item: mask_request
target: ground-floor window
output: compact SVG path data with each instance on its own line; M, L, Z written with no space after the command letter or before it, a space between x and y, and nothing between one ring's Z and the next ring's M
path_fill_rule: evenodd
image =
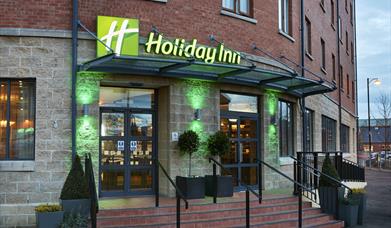
M322 116L322 151L327 152L332 152L336 151L336 121L328 117L324 116Z
M294 128L293 121L293 105L292 103L280 100L278 103L279 111L279 136L280 152L280 156L282 157L286 157L292 155L293 155L294 147L294 142L293 138L294 134L293 126Z
M34 160L35 127L35 79L0 79L0 160Z
M308 151L313 151L314 149L313 135L314 117L314 113L312 110L306 109L305 112L307 122L306 123L306 134L305 139L306 145L305 150Z
M341 127L341 151L344 152L349 152L349 132L350 128L347 126L342 124Z

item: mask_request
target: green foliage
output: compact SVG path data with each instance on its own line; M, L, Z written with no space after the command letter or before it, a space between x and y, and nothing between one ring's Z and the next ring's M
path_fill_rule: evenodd
M337 180L340 181L340 178L336 170L329 157L327 155L323 163L322 169L322 173L327 174L327 175L332 177ZM334 181L324 175L321 175L320 178L319 182L319 186L324 187L339 187L340 185Z
M366 190L363 188L354 188L353 187L352 192L354 195L366 194Z
M74 163L73 161L72 167L67 177L61 192L61 194L60 198L63 200L82 199L89 198L89 192L88 183L86 178L84 174L83 168L81 164L80 158L77 154Z
M230 151L230 144L228 136L224 133L220 131L219 131L214 134L210 136L209 137L207 141L207 148L210 154L210 155L214 156L218 155L219 156L224 156L224 155L229 153Z
M199 149L200 141L198 134L194 131L192 130L188 130L179 136L178 143L178 145L179 149L182 154L189 154L190 156Z
M56 204L42 204L35 207L35 209L36 212L53 212L62 211L62 207L60 205Z
M66 214L64 219L60 226L60 228L87 228L88 226L88 219L79 214L69 213L71 214Z

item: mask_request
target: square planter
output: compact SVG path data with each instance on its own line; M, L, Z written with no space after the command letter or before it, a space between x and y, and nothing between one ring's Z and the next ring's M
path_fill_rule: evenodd
M205 197L205 178L203 177L187 177L177 176L176 179L176 184L185 197L185 199L200 199Z
M61 200L61 202L63 209L65 213L74 213L79 214L83 216L88 217L90 214L91 200L89 199L77 199L73 200Z
M332 215L336 215L337 209L336 211L337 202L338 204L338 199L343 199L344 195L344 188L340 187L319 187L319 196L320 204L322 212ZM338 198L337 195L337 191L338 193Z
M214 193L217 193L216 197L232 197L233 195L233 182L232 176L216 176L217 181L215 182L213 178L213 175L206 175L205 178L205 195L210 196L214 196Z
M363 225L363 222L366 209L367 201L367 195L365 194L359 194L355 195L355 197L359 202L358 213L358 217L357 222L359 225Z
M57 211L55 212L36 212L36 218L37 228L55 228L59 227L63 220L64 215L64 211Z
M352 227L356 225L357 225L358 211L359 205L350 205L340 204L339 211L339 219L344 221L346 227Z

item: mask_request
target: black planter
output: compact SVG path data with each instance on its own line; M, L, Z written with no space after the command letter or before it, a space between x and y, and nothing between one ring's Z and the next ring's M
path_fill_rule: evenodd
M203 177L187 177L177 176L176 179L176 184L185 197L185 199L200 199L205 197L205 178Z
M367 201L367 195L365 194L355 194L354 196L359 202L357 223L360 225L363 225L363 222L366 209Z
M359 205L352 205L340 204L339 211L339 219L344 221L345 223L345 227L352 227L356 225L357 225L358 213Z
M214 196L215 191L217 193L216 197L232 197L233 195L233 187L232 176L216 176L217 180L217 182L214 181L213 176L214 175L206 175L205 178L205 195L210 196ZM214 188L217 187L217 189Z
M76 199L74 200L61 200L61 202L63 209L65 213L70 213L79 214L83 216L88 217L90 213L90 209L91 203L90 199Z
M336 215L337 209L338 198L342 200L344 196L344 188L340 187L319 187L319 196L320 204L322 212L332 215ZM338 191L338 196L337 194Z
M59 227L63 220L64 215L64 211L58 211L56 212L36 212L36 220L37 228L55 228Z

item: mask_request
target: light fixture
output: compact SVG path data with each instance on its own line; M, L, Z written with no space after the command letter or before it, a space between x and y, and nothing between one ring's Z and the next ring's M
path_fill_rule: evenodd
M374 84L377 86L381 85L381 80L377 78L374 80Z
M201 116L199 115L201 115L200 110L201 109L195 109L194 116L194 120L200 120Z
M84 116L88 116L89 114L89 105L87 104L83 104L83 114Z

